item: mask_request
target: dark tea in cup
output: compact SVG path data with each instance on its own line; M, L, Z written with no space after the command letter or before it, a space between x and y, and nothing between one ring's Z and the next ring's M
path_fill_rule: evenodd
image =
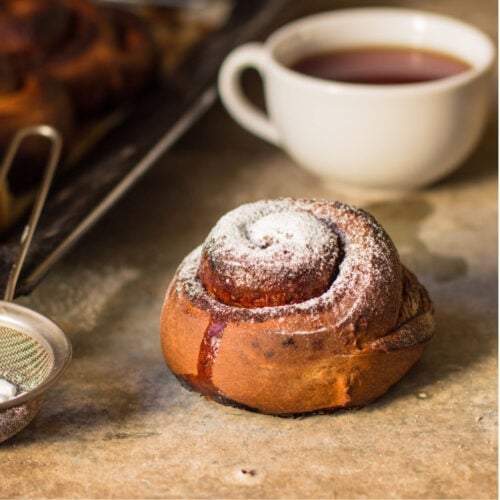
M335 10L296 20L273 33L264 44L248 43L233 50L223 63L219 76L219 90L223 103L235 119L251 132L283 149L299 164L328 182L333 181L336 191L347 185L372 189L405 191L434 182L457 168L473 149L480 138L490 105L491 81L495 58L495 46L485 34L464 22L426 12L402 8L367 7ZM266 113L246 98L241 83L242 74L248 68L255 68L262 76L266 107Z
M364 84L404 84L426 82L441 79L461 73L471 68L470 64L456 57L439 52L422 49L406 47L359 47L361 48L338 49L316 53L302 58L291 65L291 69L303 74L323 79L347 83Z

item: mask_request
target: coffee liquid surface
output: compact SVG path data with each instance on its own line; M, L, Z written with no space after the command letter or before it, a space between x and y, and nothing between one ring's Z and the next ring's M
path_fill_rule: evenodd
M303 58L291 65L291 69L307 75L323 79L348 83L369 84L406 84L433 81L461 73L471 68L468 63L447 54L419 49L400 47L369 47L327 51L310 55Z

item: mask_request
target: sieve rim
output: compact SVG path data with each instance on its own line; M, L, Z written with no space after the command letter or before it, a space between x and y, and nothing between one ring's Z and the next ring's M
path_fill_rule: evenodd
M27 307L0 299L0 325L17 330L21 333L32 338L40 343L44 349L50 348L50 353L53 357L53 366L50 372L42 382L32 389L24 392L0 404L0 411L26 403L43 394L65 373L72 359L72 345L62 328L49 318Z

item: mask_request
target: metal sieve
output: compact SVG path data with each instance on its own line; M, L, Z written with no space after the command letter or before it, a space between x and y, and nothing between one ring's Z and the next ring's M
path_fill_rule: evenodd
M44 125L23 128L13 139L0 170L0 187L4 182L18 150L25 138L37 135L47 139L51 146L43 178L28 221L21 238L19 254L11 269L3 300L0 300L0 377L15 385L18 390L16 397L0 403L0 442L5 441L28 425L40 409L47 391L63 373L69 364L71 357L71 344L59 326L44 316L28 308L13 303L16 285L51 184L62 149L62 140L60 135L54 128Z

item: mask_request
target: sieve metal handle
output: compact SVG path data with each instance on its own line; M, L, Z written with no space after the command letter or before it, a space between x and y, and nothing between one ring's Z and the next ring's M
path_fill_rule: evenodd
M18 279L27 254L52 181L61 154L63 142L61 135L55 128L47 125L37 125L22 129L15 136L10 145L4 160L0 168L0 186L4 182L22 143L27 137L34 136L40 136L48 139L51 144L50 150L44 172L44 175L39 189L28 221L23 231L20 242L21 246L18 256L11 269L4 294L4 300L9 301L13 300Z

